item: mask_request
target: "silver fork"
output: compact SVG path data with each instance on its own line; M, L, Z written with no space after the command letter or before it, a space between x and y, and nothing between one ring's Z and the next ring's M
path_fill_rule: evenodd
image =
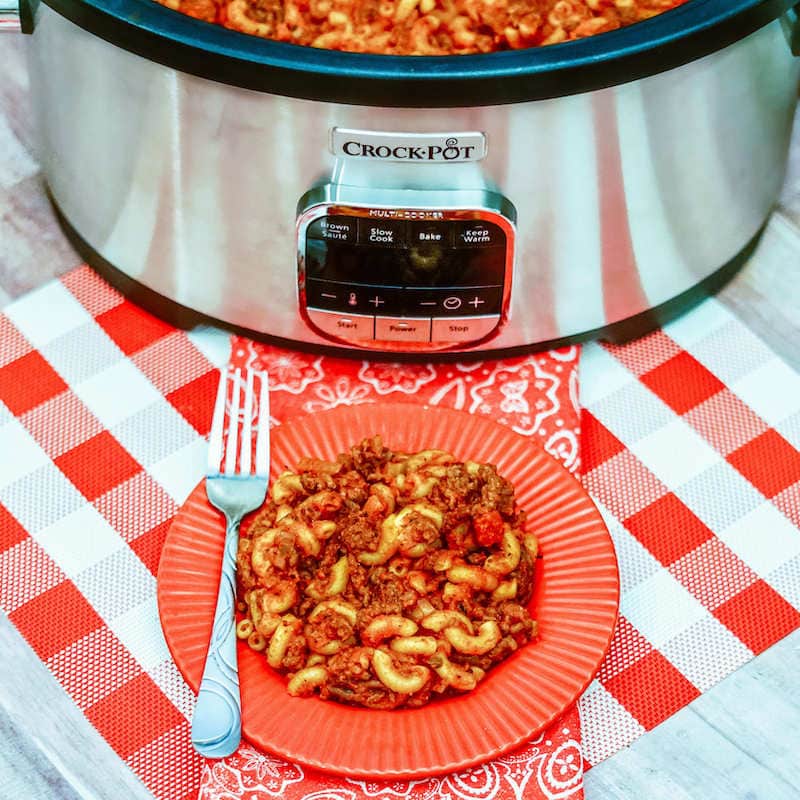
M245 375L242 434L237 435L241 405L242 372L238 369L221 375L210 434L206 488L209 501L226 516L226 529L223 562L212 632L197 701L192 720L191 737L194 748L205 757L220 758L235 752L241 738L241 704L236 653L236 639L234 621L236 560L239 526L244 515L260 506L265 501L269 467L269 398L267 373L247 370ZM228 420L228 432L223 464L221 468L228 388L229 383L233 383ZM253 413L257 405L259 422L253 463ZM260 391L257 399L254 385L256 375L260 380Z

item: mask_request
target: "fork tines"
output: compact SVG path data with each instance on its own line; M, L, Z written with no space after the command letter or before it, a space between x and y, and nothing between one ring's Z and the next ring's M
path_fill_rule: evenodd
M229 368L221 372L209 440L207 475L267 477L269 468L269 381L267 372ZM257 434L255 442L255 459L253 459L253 423L257 420ZM221 467L224 452L224 462Z

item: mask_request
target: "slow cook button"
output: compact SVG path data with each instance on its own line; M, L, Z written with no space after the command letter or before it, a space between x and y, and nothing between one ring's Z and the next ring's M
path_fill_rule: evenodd
M327 334L341 339L354 340L373 340L374 317L370 316L350 314L307 308L308 315L313 324Z
M361 218L359 222L359 244L387 247L406 247L406 222L399 220L378 220Z
M417 343L430 341L431 319L427 318L416 319L408 318L377 317L375 327L375 340L398 342L404 341Z
M499 314L479 317L454 317L442 319L433 319L432 326L432 342L462 342L475 341L484 337L497 327L500 319Z

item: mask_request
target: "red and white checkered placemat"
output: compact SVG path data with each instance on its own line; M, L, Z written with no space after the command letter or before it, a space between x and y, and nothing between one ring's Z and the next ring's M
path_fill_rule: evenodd
M599 505L614 538L621 572L621 606L618 629L598 677L580 701L585 757L590 764L598 763L649 730L753 657L800 626L800 377L718 302L712 299L658 333L622 347L586 345L581 363L583 481Z
M158 622L155 579L161 547L172 516L202 475L218 366L229 358L229 337L216 331L178 332L132 305L85 267L14 302L0 317L0 453L14 455L0 460L0 605L87 718L158 800L195 800L203 764L189 745L189 723L194 699L169 657ZM489 364L449 365L384 365L293 353L237 340L233 359L265 358L270 372L273 422L339 405L397 399L439 404L489 415L538 440L573 470L578 468L577 347ZM537 743L490 767L430 782L375 787L371 784L337 787L335 796L347 800L386 791L496 797L582 797L582 771L577 710L573 709ZM242 769L206 771L217 783L217 797L254 799L252 782L235 794L236 781L258 780L261 796L333 797L330 779L246 750Z
M217 373L213 367L229 358L229 337L211 330L185 335L142 313L84 267L14 303L0 319L0 452L14 454L0 462L0 605L91 722L159 800L195 798L202 764L188 745L188 723L194 699L169 658L157 621L154 574L170 518L201 475ZM717 302L710 301L663 331L624 347L586 346L582 362L583 444L586 483L605 513L618 549L623 587L620 627L600 674L580 702L585 754L591 764L611 755L800 624L800 378ZM325 379L325 360L272 350L277 418L289 408L306 413L337 404L413 396L496 415L549 443L553 452L576 466L576 441L569 395L574 373L575 350L485 367L445 367L430 380L423 366L410 377L407 366L381 371L356 361ZM362 794L416 796L421 789L467 798L500 788L492 773L470 773L432 787L363 785ZM246 787L232 791L248 769L271 791L297 785L296 773L271 776L273 761L251 753L252 763L217 772L233 799L246 796ZM552 776L570 781L561 796L580 793L579 750L544 740ZM500 768L504 791L517 798L537 796L530 763ZM544 437L531 421L548 408ZM548 383L538 372L549 373L560 388L548 396ZM559 733L571 739L578 729L570 723ZM234 358L254 356L248 347ZM341 797L358 797L352 786ZM313 793L330 796L323 784Z

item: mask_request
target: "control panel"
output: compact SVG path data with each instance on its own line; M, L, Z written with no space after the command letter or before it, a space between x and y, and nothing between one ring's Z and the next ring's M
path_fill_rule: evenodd
M512 275L514 226L504 215L488 210L381 208L326 205L311 209L301 218L298 232L299 294L302 313L310 325L327 338L361 348L400 351L459 349L495 334L507 314Z

